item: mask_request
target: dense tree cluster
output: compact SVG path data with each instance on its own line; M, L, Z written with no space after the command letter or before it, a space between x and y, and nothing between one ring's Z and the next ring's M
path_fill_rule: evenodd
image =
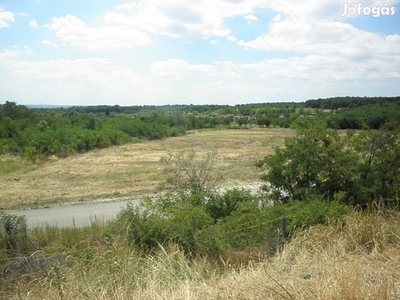
M304 200L315 197L332 200L338 199L348 204L357 205L362 205L375 201L398 201L398 193L400 189L400 127L394 125L378 130L366 130L356 134L349 132L344 136L334 129L328 129L326 124L315 119L302 119L293 126L296 132L296 136L285 139L284 147L275 149L275 153L258 162L258 166L267 168L262 178L267 182L265 188L277 202L287 202L293 200Z
M133 139L157 139L185 134L186 128L180 125L178 120L172 118L159 118L155 116L147 118L139 118L125 115L112 116L83 112L78 110L70 109L32 110L20 105L7 101L0 109L0 154L9 153L20 154L33 161L38 158L53 155L64 157L76 153L89 151L98 148L104 148L129 142Z

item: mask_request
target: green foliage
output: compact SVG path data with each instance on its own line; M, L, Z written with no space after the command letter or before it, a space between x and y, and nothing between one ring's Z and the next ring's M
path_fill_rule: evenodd
M277 127L288 128L300 117L310 117L320 120L325 120L330 128L351 129L360 129L365 128L378 129L386 124L400 121L400 97L365 98L353 97L341 97L328 99L309 100L304 103L262 103L230 106L226 105L186 105L142 106L122 107L118 105L112 106L99 106L46 109L29 109L25 106L7 101L0 105L0 154L10 153L15 154L23 154L25 147L35 147L37 152L44 157L51 155L63 157L77 153L124 143L134 140L143 139L148 140L185 135L186 130L223 127L244 128L257 125L261 127Z
M24 216L17 216L1 212L0 215L0 249L6 252L7 255L12 256L24 253L27 249L27 229L26 220Z
M35 147L30 147L28 146L24 148L22 155L22 157L26 159L34 164L38 160L39 156L39 154Z
M214 192L208 194L207 201L205 201L204 206L207 213L216 221L220 219L224 218L228 216L237 209L239 203L247 202L251 202L255 199L248 190L240 189L227 190L223 195Z
M281 227L281 217L285 216L287 220L287 228L289 235L296 230L307 228L314 225L321 224L327 224L341 221L343 217L351 212L351 208L343 205L336 201L329 202L316 199L314 200L308 200L304 202L296 201L286 204L279 204L263 208L258 207L257 202L249 202L241 203L235 211L229 216L219 220L215 226L214 231L218 232L218 244L222 250L240 250L265 244L273 245L279 234Z
M224 218L218 220L213 229L213 231L217 233L217 244L221 252L229 250L241 250L252 247L267 244L272 241L267 240L267 235L276 235L271 239L276 238L277 229L279 226L280 218L281 214L275 215L272 213L268 215L266 212L269 208L260 209L256 201L240 203L230 215Z
M133 139L159 139L170 136L177 136L185 134L184 122L177 121L171 122L172 118L151 117L142 119L123 116L113 117L102 114L96 115L92 113L73 109L41 110L30 110L23 106L7 101L5 105L0 105L0 154L10 153L17 154L33 162L40 158L52 155L64 157L77 153L89 151L98 148L103 148L115 145L119 145L129 142Z
M215 257L226 251L241 250L262 245L272 245L276 241L281 225L281 216L286 215L289 233L300 228L306 228L313 225L340 221L342 217L351 211L350 207L342 205L337 201L322 201L318 199L301 202L296 201L286 204L279 204L271 206L260 206L260 202L264 199L251 195L248 191L240 190L230 190L220 195L213 193L210 197L203 194L193 195L187 202L177 201L172 195L159 197L153 200L148 198L138 206L129 205L121 211L111 226L114 233L120 236L132 246L147 252L157 250L161 244L165 248L171 243L176 244L187 254Z
M166 247L170 244L177 244L186 254L216 257L225 251L243 249L264 244L272 244L276 238L282 215L286 215L289 222L289 229L326 223L331 220L339 220L348 210L337 201L327 202L317 200L311 201L309 197L307 204L295 202L270 206L261 203L269 203L269 199L264 196L253 196L248 190L240 189L234 189L219 193L209 187L216 151L208 152L202 159L197 159L194 150L187 154L171 155L163 159L166 169L167 179L174 188L173 192L161 195L154 199L146 198L137 206L130 205L122 210L111 226L116 234L123 237L130 245L145 251L153 251L161 246ZM334 194L336 201L339 194Z
M398 191L400 166L399 130L366 131L356 135L349 133L345 136L340 136L338 131L328 129L326 124L315 119L303 119L294 124L297 136L285 139L284 148L275 148L275 154L264 158L257 165L266 167L266 172L260 177L268 183L264 187L277 202L287 202L293 200L304 200L316 196L324 199L333 200L339 193L344 202L351 204L365 204L383 197L387 200L393 199Z
M354 137L354 148L358 155L358 175L353 184L354 198L354 204L362 204L373 200L378 201L382 199L389 201L398 200L398 195L400 188L400 126L393 128L377 131L364 131Z

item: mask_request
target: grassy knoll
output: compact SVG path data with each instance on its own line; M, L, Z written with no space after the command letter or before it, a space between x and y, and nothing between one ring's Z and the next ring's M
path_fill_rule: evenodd
M398 273L400 266L399 252L400 248L400 213L390 211L384 215L373 212L354 212L347 216L341 224L317 225L296 233L283 250L270 258L265 257L265 249L260 248L235 253L236 257L242 256L241 266L225 259L215 260L197 257L188 259L177 245L173 244L146 255L127 246L122 237L114 239L108 235L104 224L96 224L84 229L65 229L43 228L30 233L32 241L47 246L23 259L18 269L18 260L9 261L4 267L10 271L3 273L0 294L1 299L187 299L372 299L400 299L400 279ZM249 259L251 250L254 258L259 254L259 259ZM31 269L25 268L27 260L31 262Z
M273 128L255 128L246 130L209 130L193 131L184 136L140 143L129 144L98 150L61 159L54 157L46 162L33 165L19 158L6 156L0 159L0 207L4 209L23 207L33 207L87 201L156 192L164 178L162 172L163 168L159 159L168 152L175 152L184 151L194 147L198 154L216 146L218 150L217 169L222 174L221 183L226 183L234 180L253 183L259 180L260 170L254 167L254 162L262 158L267 154L273 152L272 147L283 144L284 138L292 134L292 130Z

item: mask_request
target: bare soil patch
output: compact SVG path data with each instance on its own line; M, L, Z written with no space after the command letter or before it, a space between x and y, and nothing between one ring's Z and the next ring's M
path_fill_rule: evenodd
M273 147L283 144L284 138L294 133L289 129L263 128L254 128L245 130L206 130L189 132L186 136L126 145L94 151L62 159L53 159L32 168L15 168L15 171L3 173L0 177L0 208L9 209L25 207L39 207L118 198L124 196L133 196L157 192L157 187L164 181L163 170L160 158L170 152L174 153L194 148L200 154L215 146L218 150L218 158L215 168L220 172L222 185L234 182L253 184L259 181L260 170L254 166L255 161L273 152ZM0 164L6 164L4 157ZM20 163L26 165L25 161Z

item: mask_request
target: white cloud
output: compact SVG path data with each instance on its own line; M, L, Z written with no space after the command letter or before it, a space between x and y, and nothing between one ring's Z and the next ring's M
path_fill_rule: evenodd
M94 50L97 49L112 49L127 48L131 49L139 45L146 45L152 43L150 39L140 31L125 24L118 27L117 20L114 23L109 21L104 23L101 27L96 28L87 26L83 21L76 17L68 14L67 17L53 18L53 23L44 25L44 27L56 31L56 36L62 43L69 44L78 47L86 48Z
M162 1L164 0L142 0L138 2L126 3L117 7L117 11L137 20L138 26L144 30L173 37L188 37L207 38L219 36L228 36L231 31L223 26L224 18L250 13L257 3L257 0L241 1L211 0L192 1L180 0Z
M119 66L104 58L90 58L74 60L63 59L33 62L19 59L28 49L13 48L0 54L0 66L10 74L3 85L9 85L9 89L4 91L5 95L13 93L17 95L21 94L32 103L46 102L57 97L57 103L70 104L77 104L81 101L87 105L115 102L121 105L183 103L240 103L274 101L303 101L310 98L327 97L334 95L358 94L363 95L373 94L374 89L399 86L399 59L385 61L377 57L367 64L361 61L353 61L344 57L316 54L285 59L271 59L253 63L236 63L229 61L219 61L209 64L194 64L178 58L155 62L150 65L150 74L142 71L140 75L125 67ZM39 98L35 102L33 90L42 90ZM16 86L22 87L17 90L10 88Z
M187 61L176 59L171 59L164 61L159 61L151 64L151 72L152 76L157 77L161 77L174 80L179 80L179 81L190 78L202 78L208 80L211 78L221 77L228 78L233 78L238 76L237 69L238 71L238 66L231 62L227 61L217 62L213 64L191 64Z
M244 16L244 20L245 19L250 23L254 21L258 21L258 19L255 15L251 14L249 15Z
M161 61L155 62L151 64L151 70L152 76L159 77L169 78L175 80L182 80L186 77L190 76L192 72L201 71L210 71L211 67L206 65L192 65L186 61L177 59L170 59L166 61Z
M153 33L173 37L179 37L209 39L222 36L234 41L230 29L224 25L224 19L241 16L250 22L259 20L253 13L256 9L271 9L279 13L271 23L276 24L282 23L283 18L294 20L311 20L309 21L340 19L344 1L320 0L311 0L306 3L295 0L287 0L276 2L264 0L233 1L221 0L205 0L197 1L175 0L166 1L162 0L140 0L136 2L127 2L115 7L115 9L97 18L97 26L90 27L76 16L70 15L53 19L52 23L43 26L55 31L59 41L79 47L94 49L105 49L132 48L153 43L148 34ZM377 0L364 0L363 5L376 5ZM248 45L247 48L254 48L254 45ZM274 43L283 42L275 39ZM299 29L301 22L295 31Z
M4 59L17 58L22 54L33 55L34 53L31 48L25 45L22 49L15 45L12 46L8 48L10 49L5 49L3 53L0 53L3 58Z
M369 63L353 60L343 57L319 55L315 54L302 57L293 57L286 59L271 59L253 63L234 63L229 61L217 62L210 64L194 64L181 60L170 60L157 62L152 65L152 75L163 80L166 90L170 89L173 84L179 82L179 92L176 97L187 97L191 99L214 99L213 103L218 99L239 103L259 101L302 101L315 97L329 97L333 95L345 95L349 93L363 95L369 94L376 95L377 89L381 90L384 86L392 89L396 86L400 88L398 82L400 74L400 59L388 61L384 59L376 58ZM262 99L268 96L273 99Z
M237 38L236 38L233 36L228 36L227 39L232 42L237 42Z
M61 59L42 61L23 60L34 51L28 47L9 47L0 54L0 60L2 92L5 96L23 93L26 100L40 90L42 99L57 99L65 104L78 101L88 105L89 98L95 104L115 102L129 104L204 103L237 103L275 101L302 101L312 98L351 94L368 95L385 94L385 91L400 91L400 34L389 35L377 34L358 29L339 18L343 1L325 0L312 0L305 3L294 0L271 1L263 0L200 0L196 1L178 0L139 0L119 5L112 11L91 20L83 20L77 16L69 15L52 19L51 23L44 26L55 33L56 38L43 40L37 44L53 47L67 45L94 50L132 49L139 46L160 43L158 50L163 54L151 51L148 57L124 61L111 51L96 53L110 58ZM163 50L165 40L173 43L172 39L160 39L158 35L179 38L186 38L186 42L200 47L205 43L198 43L195 39L202 39L214 44L221 41L216 47L223 49L226 45L225 39L249 50L244 59L255 63L240 63L240 55L234 56L236 61L213 61L211 56L198 58L202 63L181 59L179 51L173 53L176 59L167 59L170 52L177 44L168 44L168 52ZM259 20L255 15L264 8L275 11L276 15L265 28L265 33L252 40L238 40L227 26L225 19L255 21ZM271 51L271 55L284 54L284 58L255 61L252 50ZM5 17L4 11L0 9L0 27L9 26L14 20L14 15ZM377 0L364 0L363 5L380 5ZM31 20L29 25L35 29L38 24ZM117 51L124 55L130 52Z
M217 44L218 42L216 40L212 39L209 41L211 44Z
M31 19L33 20L29 21L29 26L32 28L38 28L39 27L38 23L35 19Z
M135 97L138 93L145 94L141 90L144 85L145 80L130 70L126 68L113 64L109 60L101 58L89 58L73 60L67 59L63 59L40 61L29 61L20 59L20 51L16 50L0 53L0 65L4 71L8 72L7 81L3 83L10 88L3 93L13 94L14 99L20 97L31 103L50 102L57 98L57 103L70 103L77 104L84 103L88 104L88 101L94 101L93 104L97 104L101 101L108 101L114 98L117 103L121 99L126 100L130 97ZM38 90L42 91L40 94L32 92ZM15 86L19 87L16 92ZM28 47L23 49L28 51Z
M3 61L8 61L10 59L18 57L20 53L19 51L15 49L11 50L5 49L4 52L0 52L0 62Z
M0 29L10 27L10 24L14 22L15 21L14 17L14 13L13 13L9 11L4 11L0 6Z
M382 55L393 58L400 55L396 49L400 49L400 35L385 36L357 29L351 25L337 21L321 20L315 20L296 17L290 17L283 19L277 16L270 24L269 32L251 41L239 41L238 44L244 47L261 50L281 50L301 54L316 54L326 56L341 57L345 57L350 60L361 61L367 61L378 55Z
M30 47L26 46L24 46L24 50L23 51L24 53L29 55L33 55L34 53Z
M43 26L55 31L58 39L62 42L76 46L92 49L125 48L132 48L139 45L147 45L151 43L148 34L153 33L173 37L183 37L207 39L214 37L230 37L230 30L223 25L224 18L251 13L258 0L241 1L209 0L196 1L176 0L167 1L161 0L141 0L137 2L125 3L116 7L114 11L109 12L97 19L98 27L89 27L80 19L76 16L70 15L53 19L51 23Z
M40 44L52 47L53 48L57 48L57 44L49 41L50 40L43 40L43 41L36 43L39 44Z

